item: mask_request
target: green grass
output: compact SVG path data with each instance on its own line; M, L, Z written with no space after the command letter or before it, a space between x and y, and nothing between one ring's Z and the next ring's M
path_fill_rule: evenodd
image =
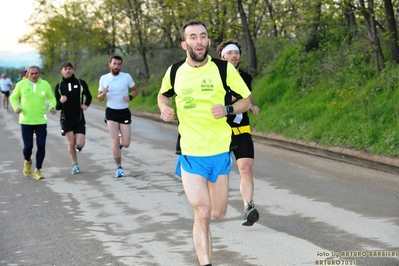
M399 155L398 118L398 105L399 95L396 75L397 67L388 68L380 75L359 82L358 73L353 73L344 69L330 76L325 73L320 73L320 63L315 62L321 59L319 53L309 54L305 60L302 56L288 51L286 55L282 55L268 75L258 80L254 89L254 99L261 109L261 114L257 117L252 117L252 124L255 130L265 133L276 133L291 138L314 142L327 146L340 146L364 150L374 154ZM288 57L291 65L297 69L287 67ZM346 79L341 78L346 75Z

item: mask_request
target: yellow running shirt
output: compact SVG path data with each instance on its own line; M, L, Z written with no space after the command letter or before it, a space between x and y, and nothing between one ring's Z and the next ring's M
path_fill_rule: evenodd
M186 60L177 70L174 85L174 91L171 92L172 87L170 79L170 75L171 67L168 68L162 81L160 93L166 96L176 95L175 100L179 123L178 130L180 135L177 153L185 155L196 156L210 156L220 154L229 151L232 136L232 132L231 128L227 122L227 118L214 119L211 110L212 106L219 104L226 105L226 91L223 85L217 65L213 62L209 54L207 64L197 68L189 66ZM239 73L231 63L227 63L227 75L226 82L230 89L244 98L249 97L251 93Z

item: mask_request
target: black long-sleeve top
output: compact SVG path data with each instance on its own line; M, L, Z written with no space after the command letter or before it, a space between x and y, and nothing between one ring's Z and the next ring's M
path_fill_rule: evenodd
M248 112L243 112L245 113L234 115L232 115L228 116L228 123L229 123L231 127L238 127L243 126L250 125L249 116L248 117ZM252 91L252 76L246 72L239 70L239 72L241 76L246 84L250 91ZM235 119L237 115L243 116L242 117L242 119L239 119L240 123L236 123L235 120Z
M67 79L63 78L62 81L55 86L55 95L57 103L56 108L57 110L61 110L61 116L64 116L66 120L72 123L77 123L85 118L81 106L83 103L87 106L91 105L92 97L87 84L83 79L78 79L73 75ZM67 101L63 103L60 102L60 99L63 94L67 97Z

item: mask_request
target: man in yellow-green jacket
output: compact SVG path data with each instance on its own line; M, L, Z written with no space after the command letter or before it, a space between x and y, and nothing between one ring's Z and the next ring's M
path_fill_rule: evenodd
M25 176L30 177L31 175L31 167L32 163L31 158L33 146L34 133L36 136L36 143L37 147L36 160L36 168L33 175L33 179L37 180L44 179L40 171L45 157L45 148L47 133L47 102L49 102L48 108L51 114L55 114L57 112L55 108L56 104L56 100L50 84L46 81L40 78L40 68L37 66L32 66L27 69L28 78L18 82L16 87L10 97L10 101L13 109L19 116L19 122L21 125L21 129L24 146L23 148L24 162L23 172Z

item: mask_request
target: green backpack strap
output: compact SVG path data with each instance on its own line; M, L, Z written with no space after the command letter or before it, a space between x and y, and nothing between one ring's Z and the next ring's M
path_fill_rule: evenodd
M79 82L80 90L80 103L83 104L83 90L80 79L77 78L78 82Z
M58 90L60 97L62 96L60 86L61 88L61 85L62 81L60 82L56 85L56 90L58 87ZM64 110L63 105L62 106L62 110Z
M62 95L61 93L60 86L61 82L57 84L56 87L57 89L58 87L58 91L61 98Z
M83 104L83 87L82 87L80 79L77 78L79 84L80 90L80 103ZM61 88L61 85L62 81L56 85L56 89L58 86L58 90L60 97L62 96L60 86ZM83 118L82 117L83 110L81 110L79 121ZM62 105L62 113L64 113L64 105Z
M80 103L84 104L83 103L83 87L82 87L80 79L77 78L80 88ZM58 91L60 95L61 96L62 96L60 88L60 85L62 82L59 83L55 86L58 87Z
M64 106L62 103L62 111L60 116L60 120L66 119L65 118L64 110ZM56 86L56 90L58 87L58 91L61 98L62 96L60 87L61 87L62 80L61 82L59 82Z

